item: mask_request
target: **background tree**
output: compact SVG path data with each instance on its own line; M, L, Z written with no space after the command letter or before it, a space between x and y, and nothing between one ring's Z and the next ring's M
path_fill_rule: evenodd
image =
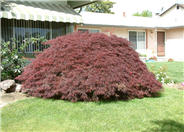
M152 12L148 10L145 10L141 12L142 13L137 12L133 14L133 16L137 16L148 17L152 17Z
M113 6L114 2L112 2L108 0L104 1L98 1L89 5L88 5L84 7L85 9L85 11L93 12L102 13L106 13L113 14L115 13L111 11L111 9Z
M0 11L5 11L3 10L7 11L11 9L10 5L10 1L6 0L0 0L0 8L1 6Z

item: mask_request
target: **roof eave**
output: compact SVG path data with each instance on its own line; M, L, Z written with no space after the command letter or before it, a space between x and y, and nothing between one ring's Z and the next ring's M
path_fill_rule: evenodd
M174 26L137 26L133 25L135 26L123 25L111 25L97 24L87 24L84 23L80 25L89 26L93 26L102 27L100 26L107 27L118 27L122 28L120 27L129 28L134 28L149 29L156 29L154 28L158 29L156 28L166 29L179 28L183 28L184 26L184 25Z
M111 27L120 27L133 28L141 28L152 29L156 27L146 26L135 26L121 25L111 25L97 24L87 24L83 23L82 25L87 26L98 26Z
M179 4L177 4L177 3L173 5L163 12L158 15L161 16L171 9L175 6L178 6L184 9L184 7Z

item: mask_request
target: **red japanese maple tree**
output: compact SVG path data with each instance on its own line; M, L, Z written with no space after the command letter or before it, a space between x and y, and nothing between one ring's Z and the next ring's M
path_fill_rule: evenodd
M125 39L114 36L115 35L110 36L100 33L91 34L89 33L83 33L77 32L48 41L46 44L50 44L50 47L37 56L35 60L32 63L25 67L24 72L19 76L16 79L22 82L23 86L23 90L26 90L29 95L38 97L49 98L53 98L74 101L88 101L109 100L113 99L114 100L141 98L154 95L162 89L161 83L156 80L153 73L149 72L145 64L140 60L137 52L133 50L130 46L130 42Z

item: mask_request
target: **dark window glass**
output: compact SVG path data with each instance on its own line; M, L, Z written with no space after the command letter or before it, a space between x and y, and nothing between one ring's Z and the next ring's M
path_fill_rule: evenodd
M13 38L14 38L20 43L17 43L17 47L19 50L20 45L23 44L24 44L24 40L27 38L31 38L32 37L36 38L40 37L44 37L48 40L54 38L55 38L58 36L65 35L66 33L66 24L57 22L52 22L52 23L44 21L45 22L37 21L30 21L32 20L27 21L23 20L19 20L5 19L3 18L1 22L1 29L2 39L5 41L10 41L12 37ZM35 51L41 51L47 46L40 44L36 43L32 43L27 46L26 51L28 53L32 53Z
M129 41L133 44L132 47L133 49L137 49L141 50L139 49L143 50L141 49L146 49L146 47L145 42L146 44L145 40L146 42L145 37L145 32L141 32L131 31L129 33Z
M98 33L100 31L96 29L89 29L89 32L92 33Z
M132 47L133 49L137 49L137 32L131 31L129 33L129 41L133 44Z
M78 31L83 32L89 32L88 29L78 29Z
M78 29L78 31L83 32L96 33L100 32L99 31L98 29Z
M179 9L179 6L177 4L177 9Z
M9 21L8 19L1 19L1 36L3 41L9 41L11 37L12 39L13 36L13 21Z
M59 36L67 34L66 33L66 28L64 23L59 23L53 22L52 25L52 38L55 38Z

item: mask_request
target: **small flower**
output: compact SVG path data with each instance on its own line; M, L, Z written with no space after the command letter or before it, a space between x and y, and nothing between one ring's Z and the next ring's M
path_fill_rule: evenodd
M4 69L1 65L0 68L2 71Z
M14 58L17 59L18 57L16 54Z

